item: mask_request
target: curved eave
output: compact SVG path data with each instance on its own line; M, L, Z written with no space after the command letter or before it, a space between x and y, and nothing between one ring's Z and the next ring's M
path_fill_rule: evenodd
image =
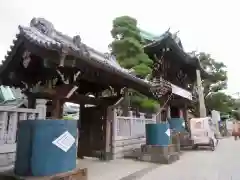
M73 57L77 59L77 61L84 61L84 64L87 64L94 69L100 69L109 74L109 78L110 77L114 76L121 80L120 85L123 85L129 88L135 89L143 94L148 96L152 96L151 92L150 91L151 84L147 81L138 78L133 75L129 74L127 71L122 68L116 67L106 61L109 61L105 59L104 54L102 54L95 50L91 48L88 48L89 53L90 57L82 54L72 48L70 48L68 52L68 55ZM10 64L13 63L13 59L19 47L19 45L23 44L28 48L32 48L30 47L34 45L36 48L35 49L43 49L47 51L50 51L56 54L60 53L62 50L62 45L59 43L53 43L50 41L44 42L43 40L39 39L38 40L36 36L29 36L25 33L22 31L20 31L20 35L18 35L18 39L13 43L15 44L11 47L11 51L8 54L3 62L3 63L0 67L0 72L1 76L4 72L8 72L11 67Z
M0 74L2 74L7 67L8 67L17 51L20 46L23 42L23 40L20 36L20 34L17 34L16 37L18 39L13 40L13 45L10 46L10 51L7 51L7 55L4 57L4 61L3 59L0 66Z
M163 40L165 40L170 36L166 33L160 36L159 37L158 39L149 43L145 45L144 46L144 50L148 51L149 49L159 46L164 45L162 44L166 41Z
M100 69L105 72L108 73L109 73L109 77L116 76L120 79L124 79L121 81L125 84L123 85L126 86L130 88L132 88L141 92L146 95L150 95L149 94L150 83L125 72L123 72L120 70L115 68L101 60L100 59L101 57L93 52L94 51L90 52L90 60L89 57L81 55L80 57L78 54L79 53L74 51L70 51L69 50L68 55L73 57L74 59L75 57L77 61L83 61L85 65L86 64L94 69ZM61 50L57 48L52 50L52 48L48 50L50 50L59 52ZM38 46L41 46L39 43Z
M95 67L106 70L106 71L123 76L128 79L139 83L145 85L145 84L144 80L138 78L133 75L132 75L125 69L112 63L112 62L104 57L104 54L97 51L83 44L88 52L89 53L83 53L83 49L79 48L72 44L67 44L61 43L35 30L36 31L33 32L37 34L29 33L27 33L33 29L34 28L25 28L20 26L20 31L23 35L29 42L33 43L42 48L45 48L52 51L56 51L59 53L63 51L61 50L67 46L68 50L68 56L72 56L80 61L83 61L88 64Z
M204 70L204 69L201 64L201 63L197 57L191 57L190 55L183 51L183 49L179 48L179 46L175 43L173 39L171 39L170 43L172 46L170 47L174 48L175 51L181 59L182 61L182 62L186 63L186 64L191 66L193 68L200 70L202 78L211 78L211 74L210 74Z
M212 75L210 73L206 72L202 65L200 61L197 57L194 57L193 59L192 57L190 61L194 62L193 65L195 65L195 68L200 70L201 74L201 77L204 79L208 79L212 77Z
M165 35L162 35L160 40L152 42L144 46L144 49L147 54L151 51L152 52L151 48L152 49L154 48L158 50L159 49L164 47L168 47L181 58L178 58L184 63L191 66L196 69L199 69L201 72L201 76L204 78L211 78L211 74L205 71L201 64L201 63L197 57L192 58L189 54L186 53L183 49L179 47L176 43L168 34L163 34Z

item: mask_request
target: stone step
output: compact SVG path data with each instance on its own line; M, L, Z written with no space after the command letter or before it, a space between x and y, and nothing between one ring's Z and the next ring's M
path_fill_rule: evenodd
M147 162L150 162L164 164L170 164L180 159L180 154L177 152L172 153L167 155L156 154L152 154L142 153L139 158L139 160Z
M151 154L169 154L180 151L180 146L179 148L177 144L171 144L167 146L150 145L142 145L141 148L141 152Z

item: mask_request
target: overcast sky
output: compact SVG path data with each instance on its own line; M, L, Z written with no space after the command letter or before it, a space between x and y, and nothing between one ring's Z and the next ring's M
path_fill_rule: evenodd
M170 27L172 32L180 31L179 36L183 43L184 48L188 51L196 50L211 53L213 57L219 61L223 61L228 67L229 85L228 91L232 93L240 91L240 60L238 59L240 36L239 34L240 30L240 13L239 9L240 5L237 0L146 0L137 1L135 0L123 0L119 1L115 0L59 0L43 0L39 1L29 0L0 0L0 20L1 24L0 43L0 58L3 59L15 35L18 31L18 25L28 25L32 17L43 17L51 21L58 30L72 36L78 34L86 44L103 52L108 51L107 47L111 40L110 32L113 19L118 16L125 15L129 15L135 17L139 23L139 27L145 30L158 35L164 32Z

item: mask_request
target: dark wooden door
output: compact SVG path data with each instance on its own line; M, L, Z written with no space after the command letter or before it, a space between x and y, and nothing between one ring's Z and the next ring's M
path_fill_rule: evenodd
M106 137L105 139L106 129L106 109L105 109L98 107L84 107L82 108L81 109L80 115L79 132L79 139L78 152L78 156L79 158L83 158L84 156L89 157L94 157L101 158L102 155L105 151Z

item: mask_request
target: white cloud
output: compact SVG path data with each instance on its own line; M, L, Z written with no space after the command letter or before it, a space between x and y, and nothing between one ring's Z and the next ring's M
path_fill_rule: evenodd
M55 27L61 31L70 35L79 34L85 43L101 51L107 51L107 46L111 40L110 33L112 20L117 16L124 15L129 15L138 19L141 28L159 35L170 27L174 31L180 30L179 34L183 42L184 48L189 51L194 50L205 51L211 53L214 58L225 63L228 67L229 75L229 92L240 91L240 85L237 80L240 74L239 68L240 66L237 53L240 40L239 31L240 33L240 27L238 24L240 14L236 0L200 0L175 0L161 1L157 0L139 1L130 1L124 0L120 1L100 0L102 1L92 0L85 1L73 0L64 1L56 0L43 0L39 1L23 0L9 0L0 2L0 20L1 24L0 45L0 57L3 57L10 44L17 30L19 24L28 24L32 17L44 17L54 23Z

